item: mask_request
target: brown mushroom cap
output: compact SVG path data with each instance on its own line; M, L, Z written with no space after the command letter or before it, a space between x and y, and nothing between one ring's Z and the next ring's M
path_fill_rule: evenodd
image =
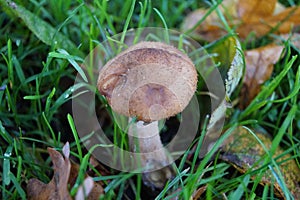
M160 42L141 42L130 47L106 63L106 65L100 71L97 86L101 94L105 95L113 110L118 113L130 117L137 117L137 119L147 122L155 121L173 116L182 111L187 106L193 95L196 89L197 83L197 73L194 64L188 56L174 47Z

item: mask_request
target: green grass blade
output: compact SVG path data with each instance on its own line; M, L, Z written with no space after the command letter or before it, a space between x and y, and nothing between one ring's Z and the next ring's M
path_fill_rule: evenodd
M83 53L76 47L74 43L61 33L57 33L57 32L58 31L45 21L40 18L20 5L18 5L14 2L10 0L0 0L0 5L3 7L5 11L7 10L12 13L16 16L22 19L22 20L26 25L36 36L38 38L43 42L48 45L54 46L57 48L63 48L68 50L68 52L72 52L72 54L77 54L75 55L83 56Z
M12 43L10 39L9 39L7 43L7 51L8 57L6 60L3 54L3 57L5 60L7 64L8 68L8 75L10 83L11 88L13 85L14 87L14 73L12 59Z
M52 100L53 97L56 92L56 91L55 87L54 87L48 96L46 102L45 111L47 115L47 117L50 111L50 107Z
M166 21L163 16L157 8L154 8L154 10L157 14L163 23L165 30L164 37L165 35L164 42L166 42L168 44L170 44L170 41L168 27Z
M5 140L6 142L6 143L10 144L14 141L13 140L12 136L10 136L3 125L1 119L0 122L0 134L1 138Z
M164 189L155 199L156 200L162 199L165 193L172 188L173 184L174 185L181 180L183 176L185 176L188 172L189 170L190 172L190 168L188 168L184 170L180 173L167 185L166 186Z
M292 123L296 115L296 113L298 110L298 105L296 104L294 105L293 105L284 121L283 122L281 126L272 143L271 149L270 150L272 155L274 154L277 148L282 140L283 137L285 133L286 133L289 126L293 124Z
M21 186L17 179L14 175L14 174L10 172L9 175L10 178L14 185L14 186L18 192L21 198L22 199L26 199L26 194L22 187Z
M241 199L243 195L245 190L247 189L247 185L248 185L250 180L250 176L248 173L248 176L247 174L241 182L237 189L232 193L230 194L229 199Z
M48 117L46 117L44 112L42 112L42 116L44 121L49 129L51 133L53 141L54 141L54 145L57 146L58 146L58 142L55 134L47 118Z
M81 143L79 138L78 135L73 119L71 115L69 113L67 116L68 121L72 131L73 135L75 139L75 142L77 147L78 155L80 157L78 157L80 161L81 164L83 159L83 154L82 152L80 143Z
M56 58L67 59L72 66L74 67L84 80L86 82L88 82L88 80L84 72L81 67L80 67L76 61L84 62L81 58L74 56L70 55L68 52L63 49L58 49L58 52L60 53L54 52L50 52L49 55L50 58Z
M204 22L204 21L212 12L216 10L216 9L222 2L223 1L218 1L217 3L211 6L207 12L193 27L188 30L184 32L184 34L188 34L187 35L191 33L203 22Z
M12 153L12 148L13 150L12 146L9 146L6 151L4 155L3 168L3 175L2 180L3 178L3 182L5 185L9 185L11 180L9 176L10 170L10 159L9 159Z
M135 6L136 0L133 0L132 3L130 10L128 14L128 17L126 19L122 34L121 39L121 43L124 43L125 38L129 24L133 14Z
M14 63L15 70L19 79L20 83L24 82L25 81L25 77L22 67L20 63L16 57L16 56L13 55L12 59L13 65Z
M291 99L297 95L299 95L300 85L300 66L298 66L298 69L296 74L295 81L293 88L293 89L290 93L290 94L286 96L287 97L281 99L275 100L272 102L279 103L284 102Z
M245 118L247 116L254 112L265 105L268 101L268 99L267 98L272 94L275 89L280 83L282 79L283 79L290 69L297 58L297 54L296 56L293 56L291 60L289 62L284 68L268 85L269 86L264 87L262 90L255 98L250 104L241 114L239 118L240 118L240 120Z

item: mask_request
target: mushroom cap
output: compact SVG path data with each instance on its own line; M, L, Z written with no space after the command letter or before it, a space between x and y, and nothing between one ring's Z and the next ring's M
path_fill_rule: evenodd
M128 48L106 63L100 71L97 84L98 90L107 98L108 102L114 111L120 114L130 117L134 117L145 122L150 122L170 117L182 112L192 98L197 86L197 72L193 63L189 57L175 47L159 42L141 42Z

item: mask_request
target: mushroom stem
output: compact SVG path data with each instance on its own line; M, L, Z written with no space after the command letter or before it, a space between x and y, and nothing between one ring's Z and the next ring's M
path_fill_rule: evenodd
M129 131L128 129L129 144L131 148L134 153L141 153L136 155L136 161L140 166L143 172L143 180L144 184L152 188L162 188L167 180L171 178L174 173L171 167L167 166L169 162L170 157L167 151L163 147L160 137L159 132L158 121L147 123L140 121L132 123L130 117L129 122Z

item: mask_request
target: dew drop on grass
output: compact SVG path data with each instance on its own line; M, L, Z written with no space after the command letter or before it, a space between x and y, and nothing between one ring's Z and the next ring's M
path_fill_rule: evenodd
M64 96L64 98L68 98L70 96L67 92Z
M16 46L18 46L19 47L21 43L21 41L22 40L18 39L16 41Z
M5 152L4 155L4 157L10 157L11 156L11 152Z

